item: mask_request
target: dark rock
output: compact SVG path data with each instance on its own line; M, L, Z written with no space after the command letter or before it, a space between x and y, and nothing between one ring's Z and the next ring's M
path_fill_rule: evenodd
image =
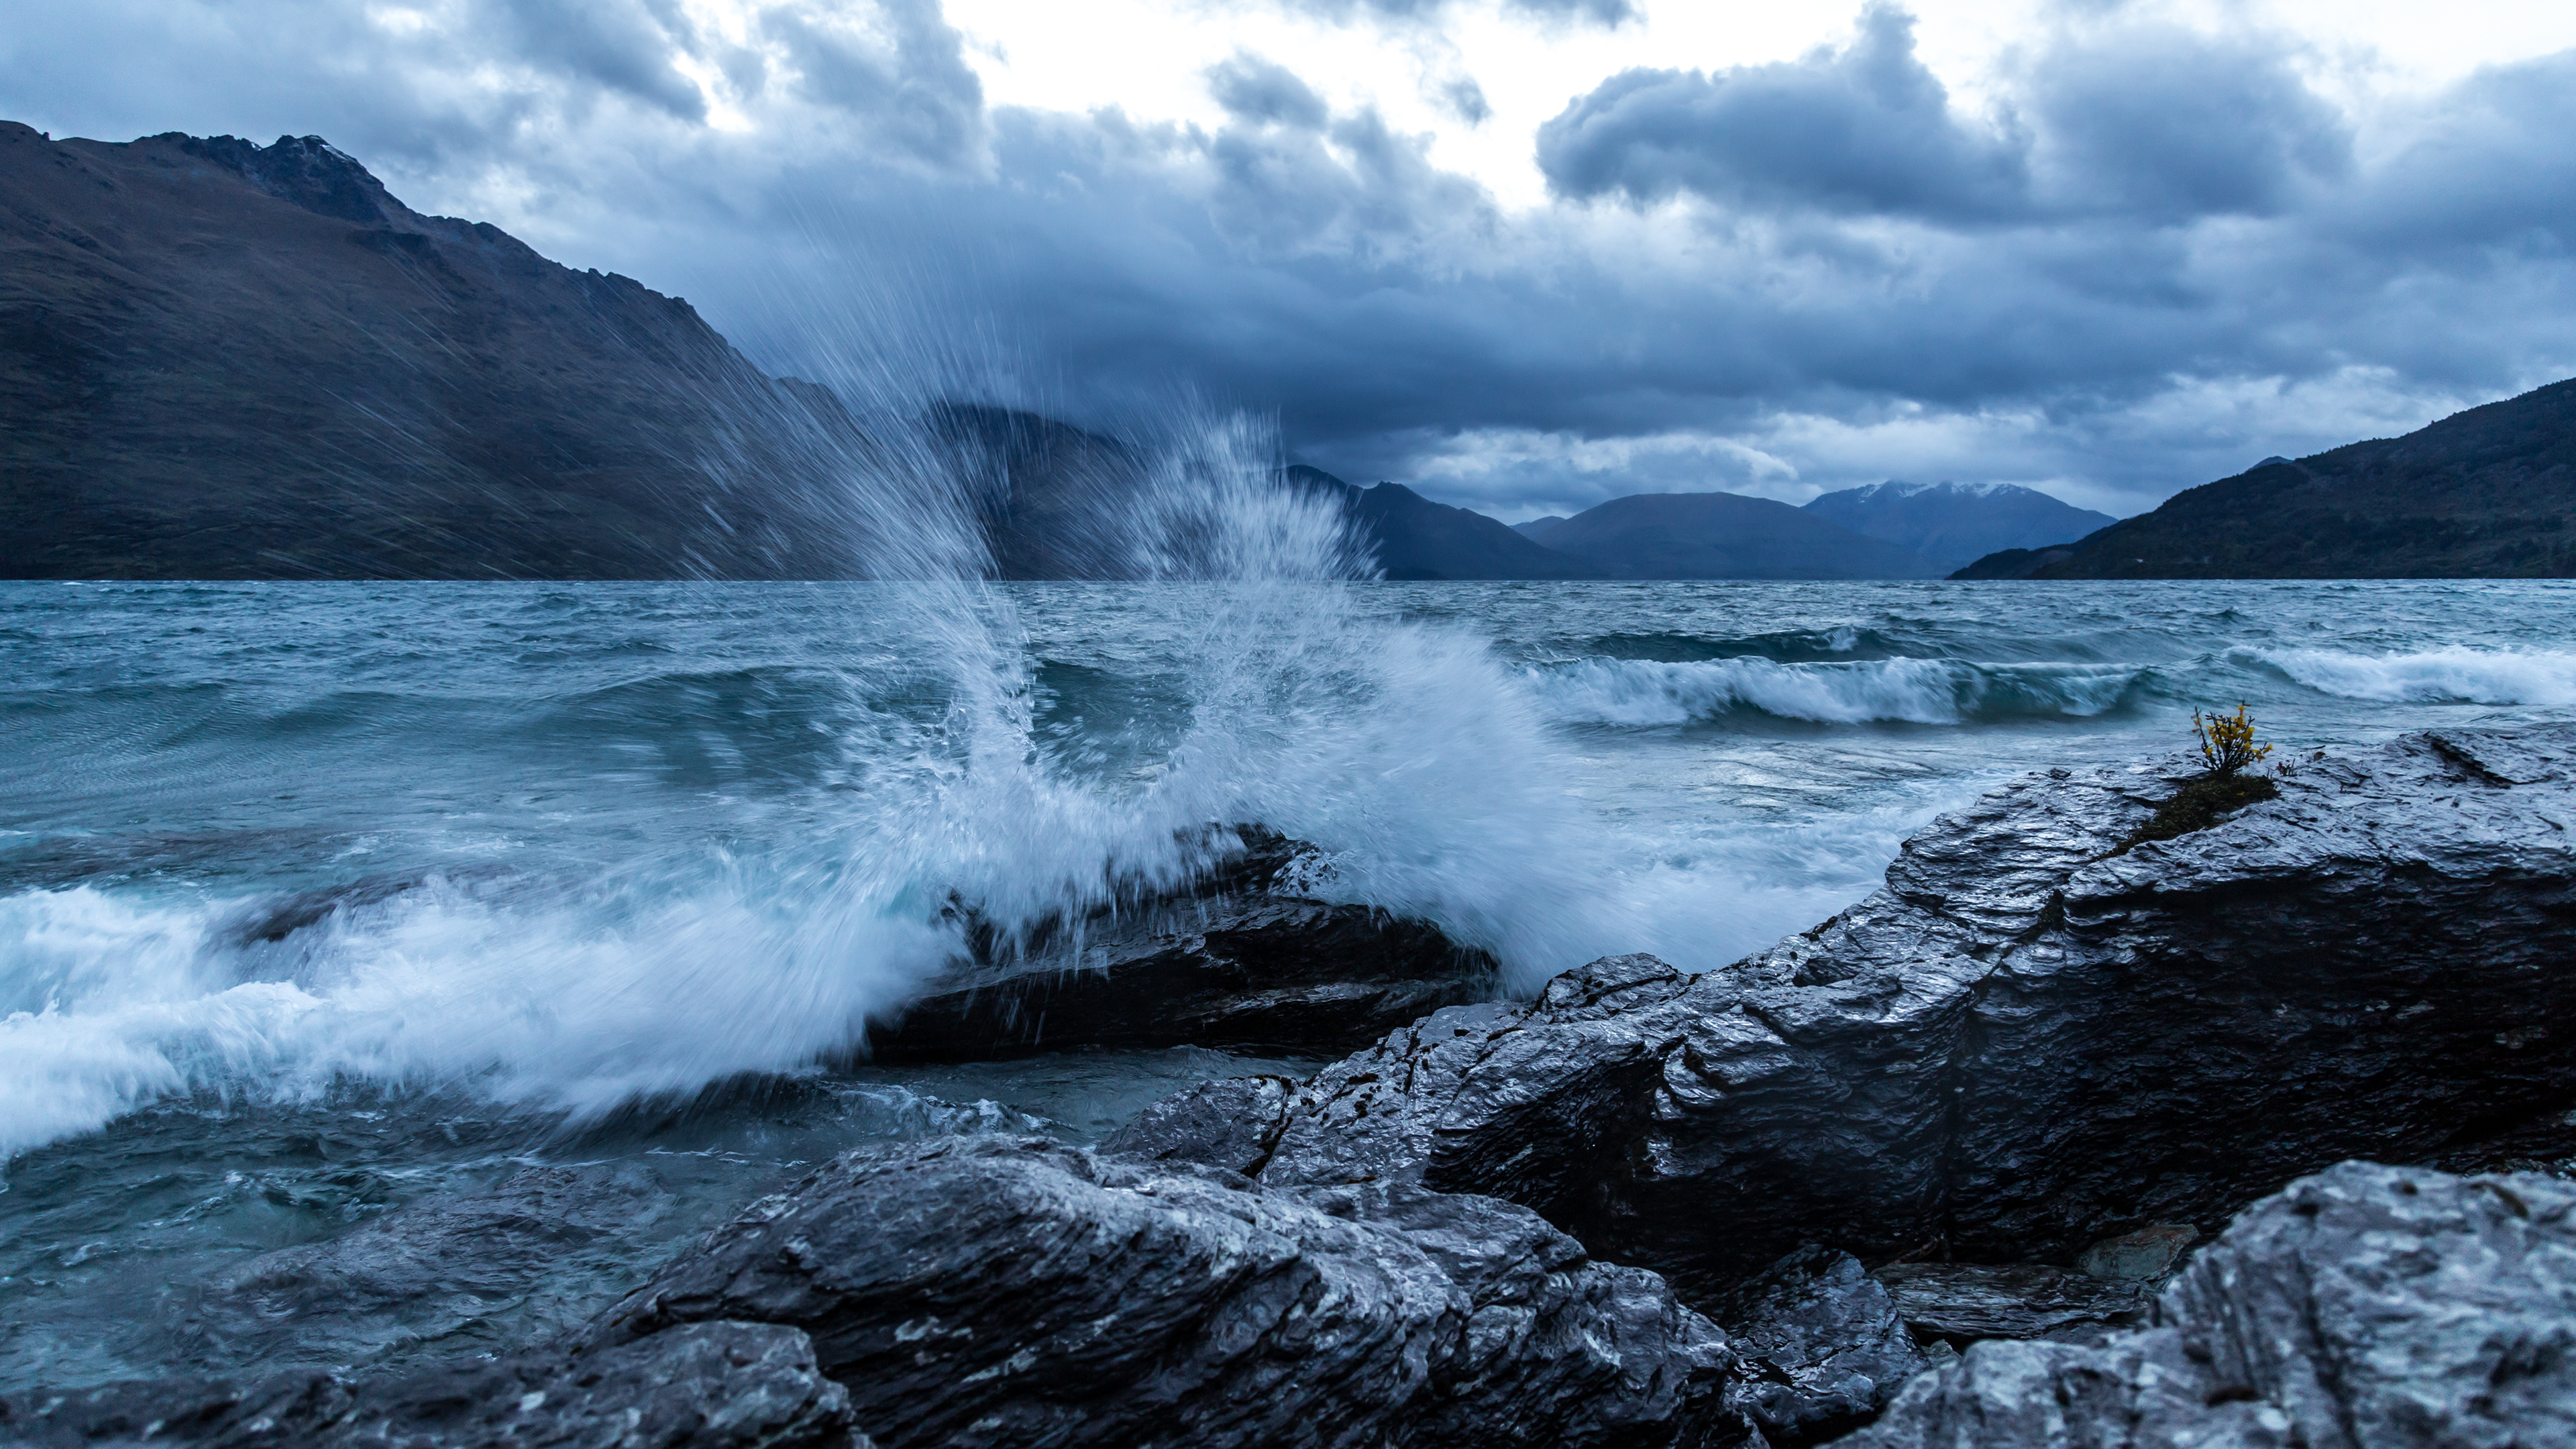
M1653 1273L1598 1263L1532 1213L1494 1200L1360 1185L1311 1193L1264 1191L1227 1172L1105 1156L1039 1139L982 1138L850 1154L789 1191L758 1202L604 1316L593 1340L604 1347L647 1340L691 1322L732 1319L789 1324L811 1334L822 1370L850 1389L854 1419L887 1445L1655 1445L1700 1432L1732 1360L1720 1329L1680 1304Z
M1236 827L1244 849L1223 855L1212 873L1167 893L1119 902L1025 940L1006 940L968 917L977 959L936 980L894 1020L871 1025L869 1053L884 1062L986 1059L1073 1047L1227 1046L1309 1054L1341 1053L1449 1003L1481 999L1495 991L1492 960L1453 943L1434 926L1362 906L1330 904L1299 895L1317 852L1259 827Z
M1939 1244L1957 1262L2068 1261L2098 1239L2152 1222L2216 1222L2298 1174L2353 1155L2418 1161L2508 1132L2531 1154L2574 1132L2576 975L2563 968L2576 908L2576 726L2411 736L2351 760L2308 765L2271 799L2195 834L2110 855L2175 787L2176 778L2116 769L2016 781L1908 840L1879 893L1760 955L1692 980L1647 957L1610 958L1556 980L1538 1003L1440 1012L1327 1069L1300 1091L1259 1180L1279 1187L1376 1180L1487 1194L1532 1206L1606 1258L1658 1268L1699 1301L1810 1240L1886 1260Z
M793 1328L713 1321L578 1356L534 1355L346 1379L323 1371L278 1375L241 1386L203 1380L125 1383L79 1393L0 1403L0 1443L42 1446L179 1443L214 1449L504 1449L869 1449L851 1427L846 1390L817 1372L811 1343Z
M1795 1449L1841 1435L1875 1418L1908 1380L1929 1366L1885 1288L1847 1254L1809 1246L1796 1251L1727 1296L1716 1311L1740 1360L1738 1380L1728 1389L1728 1400L1758 1431L1771 1449Z
M1150 1158L1199 1163L1246 1175L1257 1172L1267 1161L1285 1124L1287 1109L1297 1084L1289 1078L1266 1075L1206 1081L1151 1105L1127 1125L1096 1144L1102 1153L1133 1153Z
M2299 1182L2254 1207L2189 1262L2161 1295L2157 1327L2113 1335L2097 1346L2028 1342L1982 1342L1951 1367L1913 1382L1877 1424L1842 1442L1852 1449L2060 1449L2222 1449L2430 1449L2434 1446L2536 1446L2576 1443L2576 1185L2539 1175L2462 1179L2429 1171L2350 1162Z
M1917 1335L1942 1338L1960 1346L1982 1339L2081 1338L2096 1336L2103 1327L2133 1323L2150 1302L2150 1289L2136 1282L2113 1282L2059 1267L2029 1263L1998 1265L1954 1264L1901 1264L1880 1268L1875 1277L1886 1286L1907 1326Z
M2187 1224L2156 1223L2094 1244L2077 1257L2076 1267L2088 1275L2108 1281L2159 1282L2171 1273L2199 1234L2194 1226Z

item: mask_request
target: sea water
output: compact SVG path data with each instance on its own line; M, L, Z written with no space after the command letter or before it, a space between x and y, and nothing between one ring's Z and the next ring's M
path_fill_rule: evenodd
M2404 730L2576 716L2576 586L2496 582L1383 584L1272 576L1240 559L1128 584L0 584L0 1392L146 1374L493 1350L591 1310L691 1232L841 1149L931 1134L1007 1130L1093 1139L1160 1094L1206 1076L1316 1064L1220 1051L1082 1052L964 1068L822 1069L954 954L952 903L1022 928L1205 865L1209 824L1261 821L1322 848L1324 893L1424 918L1497 955L1515 992L1599 954L1647 949L1691 971L1717 968L1866 894L1906 834L2016 773L2057 765L2182 766L2192 708L2245 705L2284 752L2357 747ZM268 1252L346 1235L398 1208L548 1163L616 1176L624 1226L434 1313L356 1308L326 1323L258 1321L234 1291Z

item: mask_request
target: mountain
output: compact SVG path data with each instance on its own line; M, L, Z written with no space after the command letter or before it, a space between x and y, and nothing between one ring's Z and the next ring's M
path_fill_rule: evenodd
M2576 379L2453 415L2398 439L2359 442L2299 460L2270 458L2242 474L2181 492L2150 513L2125 520L2064 546L2064 557L1979 561L1959 576L2058 579L2141 578L2576 577ZM2027 573L2007 572L2027 561Z
M2033 548L2017 548L2000 550L1982 557L1951 574L1951 580L2023 579L2032 576L2038 569L2073 557L2078 546L2074 542Z
M1388 580L1505 580L1601 578L1606 575L1600 567L1537 545L1499 521L1468 509L1437 504L1402 486L1385 482L1363 489L1307 465L1291 465L1286 476L1303 486L1337 491L1351 515L1361 523L1374 542L1381 569Z
M1637 579L1832 579L1940 577L1943 570L1911 550L1868 537L1785 503L1720 492L1633 495L1598 505L1545 530L1546 547L1597 564L1614 577Z
M2108 514L2077 508L2038 490L2011 484L1921 484L1892 481L1823 494L1805 505L1806 511L1864 535L1918 552L1944 569L1957 569L1998 550L2034 548L2081 536L2117 521Z
M1563 515L1549 515L1512 525L1512 529L1535 542L1545 545L1548 536L1559 526L1568 521Z
M686 305L623 277L562 268L493 226L413 213L355 161L314 136L272 144L168 134L122 144L52 139L0 121L0 575L19 577L522 577L826 576L848 572L853 526L835 477L864 439L827 391L762 375Z

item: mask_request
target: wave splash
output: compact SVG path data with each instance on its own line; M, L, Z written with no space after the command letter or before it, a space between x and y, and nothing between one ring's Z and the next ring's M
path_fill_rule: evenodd
M1776 935L1841 892L1811 883L1747 890L1721 855L1693 866L1613 839L1564 786L1578 770L1547 731L1560 712L1533 682L1464 630L1364 617L1347 587L1371 562L1337 504L1278 485L1276 440L1243 419L1213 419L1176 432L1137 487L1101 503L1128 542L1140 607L1179 640L1171 670L1186 718L1147 768L1107 773L1066 755L1039 725L1041 660L1008 594L985 585L971 507L937 495L935 467L846 482L895 494L870 535L882 576L913 580L873 592L840 683L847 787L787 807L749 805L722 838L593 868L589 875L429 873L403 891L357 893L284 934L243 930L275 897L237 886L71 887L0 896L0 1159L186 1092L316 1101L351 1078L392 1088L466 1089L513 1108L594 1117L642 1094L688 1091L736 1073L794 1071L851 1042L963 951L948 905L964 899L987 921L1020 930L1203 870L1228 841L1208 826L1257 820L1324 848L1326 895L1424 917L1497 956L1516 989L1608 950L1653 949L1685 965L1716 965Z

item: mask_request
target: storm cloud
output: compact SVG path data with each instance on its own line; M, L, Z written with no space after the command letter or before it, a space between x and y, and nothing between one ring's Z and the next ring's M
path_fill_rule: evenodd
M1276 415L1294 453L1349 477L1410 479L1440 498L1524 517L1645 488L1732 487L1791 499L1884 476L2016 480L2121 513L2253 462L2416 426L2439 413L2576 371L2576 54L2541 57L2360 108L2298 44L2253 29L2192 30L2111 11L2062 17L2007 56L1966 101L1924 65L1906 12L1870 4L1843 41L1776 65L1597 74L1527 141L1550 191L1540 205L1508 206L1366 100L1248 50L1196 75L1221 118L1206 123L993 105L933 0L757 4L723 27L656 0L588 7L501 0L368 13L307 0L107 0L37 12L0 39L0 112L61 134L320 133L362 158L415 206L500 221L549 254L685 295L766 366L815 375L904 368L948 386L1111 424L1190 393ZM1561 5L1557 20L1618 21L1627 6ZM1430 27L1440 6L1395 6Z

